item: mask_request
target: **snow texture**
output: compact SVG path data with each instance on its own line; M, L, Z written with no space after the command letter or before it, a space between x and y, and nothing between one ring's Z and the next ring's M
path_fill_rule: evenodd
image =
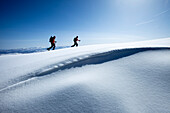
M76 48L67 48L53 51L45 52L12 55L10 54L0 56L0 65L1 69L0 78L0 112L5 113L11 113L15 112L20 113L28 113L32 112L41 113L104 113L170 113L170 68L170 38L165 39L130 43L83 46Z

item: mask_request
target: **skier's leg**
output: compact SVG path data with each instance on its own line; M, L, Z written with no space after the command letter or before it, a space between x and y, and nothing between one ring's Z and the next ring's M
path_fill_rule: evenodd
M53 51L55 48L55 42L53 45Z
M75 42L74 44L70 47L74 47L75 46Z
M77 42L75 43L76 47L78 47L78 43Z
M47 47L47 50L50 50L53 46L52 42L51 45L48 49Z

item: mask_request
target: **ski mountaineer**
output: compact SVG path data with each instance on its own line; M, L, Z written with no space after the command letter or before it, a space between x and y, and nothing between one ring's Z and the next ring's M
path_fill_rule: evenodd
M51 42L51 47L47 48L48 52L52 47L53 51L55 49L55 45L56 41L55 40L56 36L51 37L53 36L51 36L49 40L50 44Z
M79 37L77 36L72 40L74 41L74 45L70 46L73 47L76 45L77 48L78 44L77 41L81 41L77 38Z

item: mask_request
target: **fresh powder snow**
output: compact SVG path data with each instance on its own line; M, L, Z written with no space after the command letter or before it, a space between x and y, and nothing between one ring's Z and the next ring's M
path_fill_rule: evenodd
M170 42L170 38L164 39L126 43L108 44L83 46L75 48L66 48L50 51L32 53L22 54L8 54L0 56L0 112L5 113L83 113L170 113Z

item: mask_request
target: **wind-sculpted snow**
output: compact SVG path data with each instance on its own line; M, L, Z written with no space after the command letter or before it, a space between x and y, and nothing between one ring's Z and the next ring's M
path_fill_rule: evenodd
M15 112L24 113L35 112L44 113L48 112L67 113L76 113L74 112L83 113L140 113L152 113L150 112L159 113L167 113L170 111L169 107L170 103L169 99L170 97L170 92L169 88L170 84L170 72L169 68L170 64L170 52L168 48L164 48L155 49L151 48L148 52L146 49L139 49L138 54L134 54L138 51L128 53L127 57L118 57L122 59L119 59L117 57L113 58L118 60L105 59L106 62L100 61L93 63L94 64L98 63L98 65L87 65L80 68L74 68L70 68L70 66L66 68L64 64L60 64L61 67L58 67L58 69L66 69L61 71L55 70L47 72L42 75L37 77L33 77L29 79L16 84L7 90L1 90L0 95L0 111L4 113ZM106 53L102 53L97 55L93 55L86 58L89 61L90 58L99 58L99 56L103 58L110 54ZM73 60L77 63L71 63L73 67L81 66L76 64L80 61ZM127 49L123 50L118 50L119 56L121 55L121 51L127 52ZM84 65L85 59L79 62ZM129 49L128 51L133 50L134 49ZM130 54L133 56L129 56Z
M28 113L32 112L41 113L82 113L170 113L170 75L170 47L142 47L118 49L113 49L109 47L105 50L101 51L94 50L93 48L87 48L93 51L82 50L80 54L80 48L73 48L65 50L49 52L49 53L32 54L29 56L4 56L0 58L4 60L14 63L14 58L18 62L22 62L22 57L26 58L29 62L31 57L34 62L19 63L23 66L32 68L30 73L28 68L23 72L11 74L11 73L5 71L21 68L17 65L9 68L7 67L10 63L2 68L4 76L15 75L14 77L8 77L8 79L4 78L5 82L1 80L0 101L0 112L5 113L17 112L18 113ZM50 55L58 55L57 59L52 59L52 61L46 61L48 65L42 63L43 59L54 58ZM37 57L41 56L41 60L36 63ZM71 50L71 52L66 54L66 52ZM36 67L35 64L41 64ZM11 82L6 82L6 80L10 80ZM1 63L5 65L5 61ZM64 55L69 55L68 57Z
M55 64L49 68L47 70L43 69L43 72L39 72L35 73L36 74L32 76L44 76L60 70L68 69L70 68L81 67L85 65L95 64L99 64L114 60L125 57L141 52L145 51L154 50L170 50L170 48L166 47L157 47L155 48L133 48L117 50L113 50L108 52L101 53L93 55L87 55L74 58L66 60L67 61L60 62L56 64Z
M154 50L169 50L170 48L166 47L157 47L153 48L153 47L151 48L134 48L115 50L110 51L93 55L86 55L73 58L60 62L59 63L48 66L34 72L32 72L27 75L20 76L19 78L14 78L16 79L12 80L11 85L5 87L1 89L0 90L1 91L13 88L18 86L19 85L25 84L25 82L26 82L33 79L35 77L45 76L58 71L77 67L81 67L85 65L98 64L104 63L109 61L116 60L120 58L126 57L140 52Z

